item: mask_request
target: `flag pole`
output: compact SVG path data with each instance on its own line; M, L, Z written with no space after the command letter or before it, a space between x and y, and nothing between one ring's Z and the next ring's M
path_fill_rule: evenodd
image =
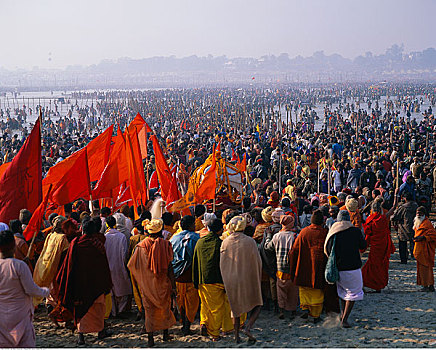
M26 256L27 260L29 258L35 241L38 231L34 232L30 245L28 249L28 251ZM54 184L50 184L47 195L47 199L52 189L53 185ZM44 211L45 213L45 209L44 207ZM39 230L38 228L37 230ZM44 199L43 200L44 202Z
M36 231L33 236L30 244L28 250L26 257L27 258L29 258L34 244L37 234Z

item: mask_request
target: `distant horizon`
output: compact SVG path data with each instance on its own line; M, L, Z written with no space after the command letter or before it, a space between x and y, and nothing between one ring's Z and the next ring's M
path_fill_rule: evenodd
M432 29L436 7L436 1L428 0L303 0L225 0L215 1L193 0L92 0L37 0L1 0L0 29L2 36L0 66L6 69L29 69L33 67L62 69L69 66L88 66L106 59L113 60L124 57L139 59L150 57L188 57L192 54L202 57L207 55L233 57L260 57L264 55L279 55L286 51L291 58L299 55L306 57L317 51L324 51L327 56L336 53L350 59L369 51L378 56L393 43L402 43L406 52L418 51L430 47L436 47L436 38Z
M35 69L46 70L64 70L71 67L77 67L84 68L98 65L105 62L117 63L124 60L129 60L136 61L147 60L155 58L162 58L166 59L170 58L181 59L185 59L191 57L206 58L210 57L214 59L224 57L229 60L236 59L253 59L258 60L264 57L278 57L283 54L288 55L290 60L300 57L305 58L313 57L317 53L322 53L327 57L338 55L345 59L353 61L357 58L363 56L368 53L370 53L374 56L383 55L389 49L395 46L403 47L403 43L394 43L387 47L379 53L368 51L362 52L352 57L348 57L336 52L328 53L323 50L315 50L312 54L306 55L300 54L292 55L287 52L282 52L278 54L264 54L256 57L252 56L231 56L223 54L219 55L214 55L208 54L204 55L196 54L190 54L182 56L172 55L157 55L145 57L129 57L127 56L115 58L104 58L99 61L88 64L71 64L61 67L41 67L36 65L29 68L20 67L12 68L12 69L4 67L0 65L0 68L12 72L21 70L30 71ZM423 47L422 49L407 51L404 47L404 54L407 55L418 52L422 52L429 49L436 49L435 47Z

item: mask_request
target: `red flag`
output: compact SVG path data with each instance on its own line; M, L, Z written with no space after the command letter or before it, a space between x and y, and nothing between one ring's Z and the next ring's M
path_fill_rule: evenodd
M220 140L217 147L215 151L220 153L221 155L221 140Z
M171 184L172 179L171 172L164 156L161 148L157 139L156 135L152 135L151 138L153 144L153 148L155 156L156 171L157 173L161 189L162 198L166 201L169 191Z
M26 241L27 241L31 240L36 233L40 230L43 219L44 213L46 209L49 196L51 192L52 186L51 184L49 188L49 189L44 199L33 213L31 218L23 233L23 235Z
M154 170L150 178L149 183L149 188L158 188L159 186L158 178L156 170L155 172Z
M17 154L2 175L0 179L0 222L4 222L9 223L10 220L18 218L20 210L25 208L33 212L41 202L42 198L42 169L40 119L37 119L32 131Z
M90 181L95 181L99 179L109 159L110 149L113 130L113 124L101 134L92 140L86 147L87 148L88 164L90 179Z
M11 162L6 162L8 163L2 163L4 164L0 165L0 178L9 166Z
M89 199L91 192L87 154L87 149L86 147L76 152L65 160L63 162L68 161L69 169L63 173L61 178L54 184L51 196L50 197L50 201L59 205L67 204L79 198ZM43 182L48 178L46 177Z
M179 190L177 184L177 180L176 173L175 170L172 177L172 181L170 186L168 195L166 201L167 204L166 205L167 211L172 205L172 204L181 198L181 194Z
M196 199L197 203L201 203L205 200L207 200L215 198L216 186L216 157L215 150L213 150L211 165L208 170L204 173L204 177L202 181L195 194Z
M126 204L130 205L132 204L132 200L130 194L130 186L129 186L127 182L123 183L113 191L111 191L115 194L114 199L114 211L118 210L120 208L124 205Z
M232 147L232 157L231 161L238 161L239 163L239 156L238 158L234 150L233 149Z

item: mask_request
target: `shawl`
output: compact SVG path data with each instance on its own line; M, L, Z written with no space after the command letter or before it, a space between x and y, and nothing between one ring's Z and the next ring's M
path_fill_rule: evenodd
M199 239L195 248L192 266L193 274L193 282L196 289L199 284L206 284L223 283L221 273L219 268L220 258L220 250L222 241L218 235L212 232Z
M147 237L137 245L139 245L144 248L146 253L149 257L147 263L147 267L155 274L160 274L168 270L168 261L171 261L173 254L171 244L166 240L160 237L155 238Z
M111 275L104 245L95 235L84 235L74 239L71 243L61 268L56 279L59 285L58 298L62 306L69 310L74 316L76 325L86 313L100 295L109 293L112 286Z
M338 233L346 230L355 226L349 221L343 221L339 222L335 222L330 229L325 240L324 247L324 255L329 256L327 249L328 242L334 235Z
M323 289L325 282L324 272L327 260L327 258L324 253L324 244L327 234L327 229L317 225L312 224L302 230L296 239L292 248L289 252L290 272L291 278L297 286L307 287L317 289Z
M256 306L263 304L261 289L262 263L255 241L241 232L235 232L228 237L221 245L220 258L220 268L226 292L233 315L233 317L238 317L245 312L249 312Z

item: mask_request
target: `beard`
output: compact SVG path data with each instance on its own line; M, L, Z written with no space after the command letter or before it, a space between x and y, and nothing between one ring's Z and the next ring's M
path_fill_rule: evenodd
M418 229L424 220L425 218L425 216L417 216L414 218L414 222L413 229L416 230Z

